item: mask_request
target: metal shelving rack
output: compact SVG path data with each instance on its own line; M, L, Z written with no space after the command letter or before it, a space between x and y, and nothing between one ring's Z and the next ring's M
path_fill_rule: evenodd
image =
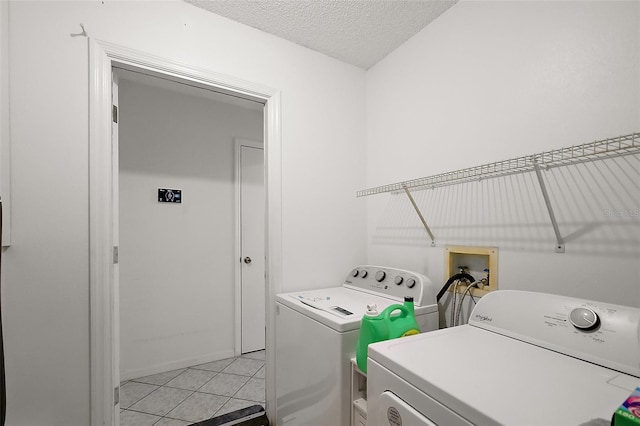
M394 193L405 192L433 242L430 244L435 247L435 238L412 196L411 191L421 190L510 175L521 173L532 172L536 174L557 240L555 252L564 253L564 241L559 229L542 175L541 170L599 160L640 153L640 132L564 148L544 152L472 167L411 180L357 191L357 197L362 197L389 192Z

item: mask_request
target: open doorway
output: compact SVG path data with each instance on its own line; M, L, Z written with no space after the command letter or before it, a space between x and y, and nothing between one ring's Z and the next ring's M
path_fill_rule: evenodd
M248 407L265 404L264 368L265 360L264 203L263 104L132 71L114 68L117 91L118 181L120 349L120 416L122 425L136 424L138 420L163 418L193 423ZM234 324L234 307L239 306L242 322ZM243 291L236 295L235 275L239 275ZM242 264L235 248L246 245ZM236 204L236 187L241 183L241 202ZM234 344L236 331L241 331L241 347ZM238 153L238 136L256 143L243 142ZM235 231L236 223L240 225L241 244Z
M266 307L266 405L268 416L273 419L273 371L274 361L269 354L269 348L273 346L273 330L270 325L274 315L272 302L275 294L280 291L281 261L281 209L279 101L280 97L277 91L206 71L195 69L160 58L90 39L91 94L90 99L90 218L91 320L92 424L119 424L120 396L119 382L120 376L118 306L118 270L117 225L117 204L114 200L117 193L117 162L112 154L112 107L111 70L116 67L181 82L187 85L264 103L265 194L266 198L265 273L267 286Z

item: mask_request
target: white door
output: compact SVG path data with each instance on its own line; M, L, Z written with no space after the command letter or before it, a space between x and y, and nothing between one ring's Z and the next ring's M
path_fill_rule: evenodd
M265 203L264 180L264 152L262 143L237 139L236 143L237 173L239 200L238 206L239 212L239 292L240 301L239 305L240 313L240 352L245 353L265 349L265 296L266 292L265 281Z

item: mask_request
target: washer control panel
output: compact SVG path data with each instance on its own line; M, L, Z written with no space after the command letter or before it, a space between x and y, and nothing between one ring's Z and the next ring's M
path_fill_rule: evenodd
M636 308L556 295L523 291L499 290L488 294L481 298L471 314L469 324L492 331L610 368L640 377L640 309Z
M373 294L378 294L395 299L401 302L407 296L413 297L415 306L423 306L435 304L437 291L434 285L429 278L424 275L418 273L396 268L370 265L362 265L354 268L348 275L343 284L344 286L353 288Z

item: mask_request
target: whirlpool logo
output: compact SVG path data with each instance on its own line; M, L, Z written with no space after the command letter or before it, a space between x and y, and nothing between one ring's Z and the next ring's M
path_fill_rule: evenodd
M492 322L492 318L485 315L476 314L475 317L478 320L482 322Z

